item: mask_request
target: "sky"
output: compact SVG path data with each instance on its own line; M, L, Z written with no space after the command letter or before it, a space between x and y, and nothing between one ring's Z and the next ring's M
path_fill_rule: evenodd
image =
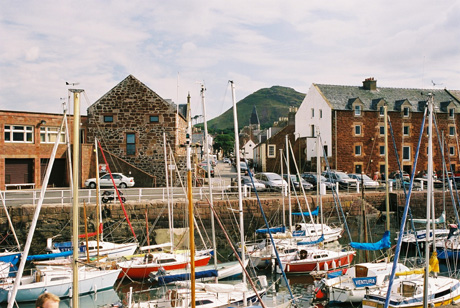
M186 103L187 93L191 95L192 115L203 115L200 93L201 83L205 86L206 119L212 119L232 107L232 92L228 80L234 80L236 102L260 89L278 85L292 88L306 94L312 83L361 86L364 78L375 77L378 86L404 88L435 88L460 89L460 1L446 0L433 1L355 0L306 1L288 0L214 1L194 0L141 1L135 0L68 1L32 0L12 1L0 0L0 110L62 113L63 103L68 101L68 88L85 89L81 111L84 115L88 107L130 74L138 79L163 98L181 104ZM79 83L70 87L66 83Z

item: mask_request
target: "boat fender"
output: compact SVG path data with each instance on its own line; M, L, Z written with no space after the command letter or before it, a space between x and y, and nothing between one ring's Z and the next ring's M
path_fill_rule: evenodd
M332 262L332 269L336 269L336 263L334 259Z
M327 271L329 270L329 266L327 262L325 262L324 265L324 270Z
M306 259L308 254L306 250L301 250L299 253L299 255L301 260Z

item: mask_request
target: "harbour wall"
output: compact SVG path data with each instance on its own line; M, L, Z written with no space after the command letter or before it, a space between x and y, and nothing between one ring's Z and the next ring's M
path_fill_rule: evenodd
M138 202L128 200L124 206L140 245L155 244L155 239L167 229L169 225L167 202L155 200ZM55 237L54 241L69 241L71 232L72 204L45 204L42 208L32 242L31 254L44 253L47 238ZM361 221L363 200L361 194L340 194L339 198L343 214L332 195L322 196L323 220L329 224L342 224L345 215L349 227L353 228ZM214 208L219 219L215 221L217 249L230 250L230 246L225 238L224 229L233 241L240 241L239 224L238 199L214 200ZM102 206L102 214L104 226L104 240L117 242L128 241L134 237L126 220L123 209L119 203L109 203ZM199 242L207 242L208 248L211 237L211 210L206 200L194 200L195 232L197 247L201 246ZM31 205L7 207L19 242L24 244L35 212L35 206ZM256 198L247 198L242 201L244 220L244 227L247 241L255 240L255 229L266 226ZM284 207L286 224L289 222L288 198L274 197L260 198L261 206L271 226L278 226L282 223ZM366 192L365 197L366 215L370 220L371 225L384 219L385 203L385 192ZM79 215L80 234L85 233L85 219L88 232L96 231L97 213L95 204L86 204L86 216L83 204L80 206ZM186 200L174 200L172 214L175 228L182 228L188 226L188 206ZM391 221L396 229L399 225L399 221L405 201L404 193L390 193L390 208L393 213ZM426 192L413 192L411 199L411 207L414 218L423 218L426 214ZM307 211L306 202L312 210L317 207L318 201L316 195L309 195L305 198L291 198L292 211L297 212L301 209ZM2 238L1 248L4 248L15 243L5 213L0 218L0 230ZM438 191L435 195L436 217L441 214L443 206L443 195ZM450 197L445 202L448 222L455 222ZM188 235L175 240L187 245ZM293 217L293 223L299 222L301 217Z

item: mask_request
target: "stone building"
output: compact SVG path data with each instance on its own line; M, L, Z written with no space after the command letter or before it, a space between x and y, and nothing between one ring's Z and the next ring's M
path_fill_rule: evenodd
M101 141L103 149L132 172L136 172L136 186L165 186L164 133L166 138L168 154L171 149L179 166L184 163L185 148L180 146L185 144L187 120L178 111L175 105L162 98L133 76L129 75L122 81L99 99L87 109L88 118L87 129L87 140L92 143L95 137Z
M435 114L439 135L435 131L433 136L434 150L434 170L442 170L442 165L440 148L441 134L444 134L446 159L454 170L458 170L459 158L457 140L458 122L460 110L458 91L450 91L446 89L413 89L377 87L377 81L372 78L365 79L362 86L351 86L312 84L296 115L296 122L295 131L298 136L306 138L306 144L305 157L308 162L316 159L316 133L320 133L322 145L327 154L330 167L348 172L365 173L369 175L384 171L385 165L384 132L384 106L387 105L387 112L391 123L393 134L389 131L389 172L396 171L398 167L396 153L393 144L394 140L401 165L404 170L411 173L417 147L420 131L424 130L421 141L417 171L427 170L427 120L421 128L425 107L430 93L434 94Z

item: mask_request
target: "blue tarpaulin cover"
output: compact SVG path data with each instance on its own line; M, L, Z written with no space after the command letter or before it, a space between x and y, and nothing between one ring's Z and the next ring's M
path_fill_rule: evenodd
M282 233L286 232L286 227L284 226L280 227L276 227L270 228L270 232L273 233ZM268 233L268 229L266 228L256 229L256 233L262 234L266 234Z
M183 281L190 280L190 273L183 273L185 274L169 275L164 276L160 275L158 277L158 283L162 285L177 281ZM195 278L197 279L211 277L217 277L218 275L218 271L214 269L215 270L197 271L195 273Z
M73 251L71 250L67 250L69 251L66 251L58 253L45 254L35 255L31 255L27 257L27 261L42 260L53 259L59 257L65 257L69 256L73 254Z
M295 212L293 213L292 214L292 215L297 216L310 216L310 212L302 212L304 213L299 212ZM319 210L318 206L315 210L311 211L311 215L313 216L317 216L319 212Z
M384 234L382 239L379 241L375 243L364 243L352 242L350 243L351 247L356 249L363 250L368 250L372 251L377 250L386 249L391 247L390 236L390 231L386 230Z

